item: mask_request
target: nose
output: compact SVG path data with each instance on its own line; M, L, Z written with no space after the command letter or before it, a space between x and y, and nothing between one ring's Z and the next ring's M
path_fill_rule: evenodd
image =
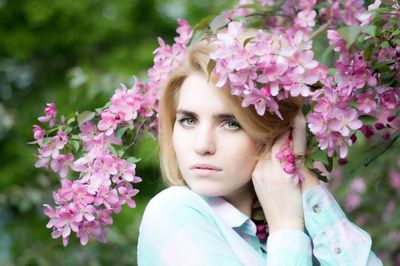
M194 143L194 150L197 154L202 155L211 155L215 153L216 152L215 133L210 126L199 126L195 136Z

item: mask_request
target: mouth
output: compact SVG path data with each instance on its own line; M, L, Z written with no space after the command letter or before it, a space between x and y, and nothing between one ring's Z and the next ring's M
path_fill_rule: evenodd
M222 171L222 169L212 165L200 164L196 164L198 165L193 165L190 169L198 176L203 176L201 177L208 176L209 176L217 173L221 171Z
M219 171L220 173L220 171L212 169L199 168L196 168L192 169L193 173L197 176L204 177L211 176L218 173Z
M206 164L196 164L191 167L191 169L201 169L208 170L221 171L222 169L212 165Z

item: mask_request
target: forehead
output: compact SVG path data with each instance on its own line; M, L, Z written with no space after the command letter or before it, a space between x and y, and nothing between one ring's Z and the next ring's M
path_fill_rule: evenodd
M220 88L216 88L213 82L207 80L207 76L197 73L193 73L188 76L183 83L180 90L178 101L178 109L185 109L193 111L199 111L211 113L224 113L231 112L230 108Z

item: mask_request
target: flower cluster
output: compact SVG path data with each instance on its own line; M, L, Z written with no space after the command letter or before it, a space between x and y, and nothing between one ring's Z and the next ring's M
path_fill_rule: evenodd
M149 79L146 83L135 80L134 85L129 89L123 85L117 89L107 105L96 112L85 112L67 118L61 117L61 122L56 120L57 111L54 103L50 103L44 110L45 116L39 117L39 121L43 123L48 122L48 128L44 129L38 125L34 125L33 129L35 144L39 145L36 167L42 167L56 172L61 178L61 186L53 195L55 207L45 204L44 212L50 219L47 227L53 229L52 238L62 237L63 244L67 246L71 232L75 232L83 246L92 238L96 238L100 241L105 242L105 233L108 227L113 222L111 214L120 212L122 206L126 204L133 209L136 205L133 197L140 191L133 186L142 180L136 176L136 159L127 155L126 151L134 144L141 131L145 130L156 135L157 131L158 97L161 86L171 71L179 65L184 56L186 46L191 38L193 31L185 20L180 19L177 31L180 35L175 38L175 45L169 46L159 37L160 47L155 50L154 66L148 70ZM73 180L67 179L71 170L79 177ZM124 147L124 140L129 143ZM132 142L131 135L136 136Z
M115 135L100 131L92 122L85 122L80 127L79 141L83 143L84 155L76 161L68 146L79 142L75 140L70 140L63 128L67 129L64 117L59 123L60 129L54 137L45 137L46 131L36 124L33 129L35 141L39 146L38 153L38 160L35 166L50 169L61 176L61 188L52 194L56 205L55 209L46 203L44 212L50 219L47 227L53 229L52 238L62 237L63 244L67 246L71 232L75 232L82 245L86 245L90 238L95 237L101 241L106 241L104 236L108 225L112 223L111 213L120 211L122 205L126 204L132 208L136 207L133 198L139 191L133 188L133 184L142 181L135 174L135 165L119 158L109 151L112 144L118 145L122 143ZM56 116L57 112L55 104L49 104L45 111L46 116L38 119L49 123L51 127L57 124ZM71 170L78 173L80 178L72 181L66 178Z
M278 109L277 101L293 96L301 95L307 98L311 93L310 86L326 76L327 72L326 68L313 59L313 53L311 49L311 40L301 31L291 30L272 32L258 31L255 37L249 37L247 44L237 38L244 32L244 24L240 22L230 22L226 32L218 33L218 49L210 56L216 63L214 72L218 78L217 87L229 87L232 94L243 97L242 107L254 105L259 115L263 115L266 110L274 112L279 117L283 119Z

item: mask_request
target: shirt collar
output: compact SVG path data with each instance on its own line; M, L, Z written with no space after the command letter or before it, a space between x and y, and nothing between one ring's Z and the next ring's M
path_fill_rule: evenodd
M233 228L238 227L240 227L250 219L249 217L240 211L230 203L221 197L217 197L201 196L209 205L220 218L228 225Z

